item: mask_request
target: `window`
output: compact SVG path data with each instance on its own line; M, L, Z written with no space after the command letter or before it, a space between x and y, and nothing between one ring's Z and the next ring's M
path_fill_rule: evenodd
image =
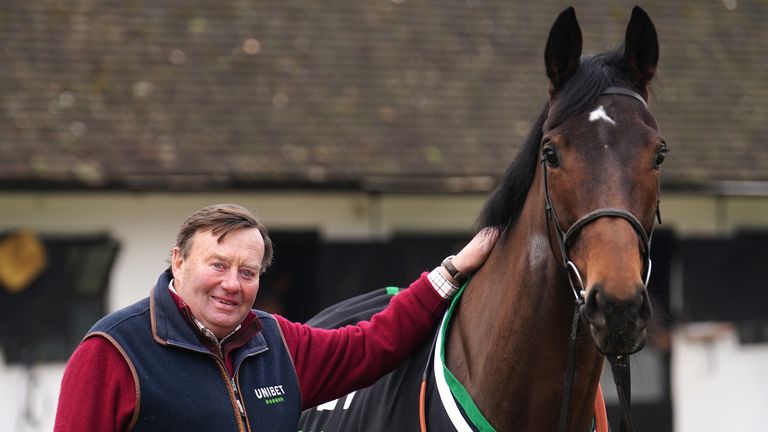
M105 235L68 237L44 236L40 237L47 260L44 269L27 285L15 292L0 284L0 342L7 363L27 363L66 360L92 324L105 314L105 296L109 281L111 269L118 251L118 243ZM11 233L0 235L0 242Z
M732 238L690 239L682 242L681 253L683 273L683 318L688 321L710 321L763 322L768 321L768 292L765 288L765 282L768 278L768 247L768 232L743 232Z

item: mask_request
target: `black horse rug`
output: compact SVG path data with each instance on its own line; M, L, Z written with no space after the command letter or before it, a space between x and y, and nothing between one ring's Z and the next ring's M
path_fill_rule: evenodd
M458 431L495 431L478 409L467 392L445 366L443 354L444 338L452 314L461 292L454 299L451 306L436 330L432 343L425 343L395 370L384 377L371 386L335 400L304 411L299 424L298 432L389 432L420 431L419 408L420 387L423 375L427 377L425 412L427 430L431 432ZM319 328L336 328L366 320L387 306L391 298L399 292L399 288L389 287L354 297L327 308L306 323ZM588 432L595 431L594 421Z

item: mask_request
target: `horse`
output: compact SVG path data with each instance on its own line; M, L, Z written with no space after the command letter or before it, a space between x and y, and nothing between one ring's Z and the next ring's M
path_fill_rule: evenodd
M545 69L549 81L548 98L520 151L481 210L477 227L495 227L503 231L486 262L471 278L444 317L431 344L427 342L394 371L370 387L303 413L299 429L304 432L489 430L508 431L606 431L607 425L595 425L595 419L605 422L599 380L605 357L621 359L640 350L646 342L646 328L652 313L647 286L651 269L650 246L656 219L660 221L660 168L668 149L647 102L659 55L658 39L654 25L645 11L635 6L627 26L624 43L617 48L582 58L582 34L573 8L565 9L553 23L544 49ZM387 305L386 297L372 293L330 309L336 314L356 316L347 320L318 316L313 324L331 327L350 323ZM419 381L435 381L420 394Z

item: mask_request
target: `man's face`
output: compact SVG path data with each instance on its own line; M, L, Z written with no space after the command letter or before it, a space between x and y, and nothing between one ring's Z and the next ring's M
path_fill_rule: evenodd
M248 314L253 305L259 286L259 279L262 259L264 254L264 243L261 234L257 228L244 228L229 232L219 244L210 231L196 232L190 240L188 257L183 257L180 248L174 247L172 254L172 267L174 278L174 287L196 318L219 338L224 337L236 328Z

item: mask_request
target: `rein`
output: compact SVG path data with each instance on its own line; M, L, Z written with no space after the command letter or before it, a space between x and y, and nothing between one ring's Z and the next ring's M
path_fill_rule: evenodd
M585 288L579 270L568 254L568 241L587 225L600 218L607 217L622 218L630 224L641 240L644 265L641 276L646 290L650 277L652 265L650 254L651 242L654 226L648 234L636 216L626 210L611 208L600 208L590 212L578 219L568 230L564 231L559 223L549 192L546 158L542 153L540 160L544 177L545 209L548 227L550 221L553 222L557 236L560 253L562 260L561 266L566 275L575 298L574 309L564 381L564 392L561 404L558 431L565 432L575 369L575 350L579 327L580 310L584 303ZM626 355L606 355L611 366L622 412L621 432L634 432L630 408L630 367ZM634 91L619 87L608 87L600 95L616 94L631 97L642 103L644 107L648 108L646 101ZM661 224L660 207L660 184L657 196L656 217ZM550 249L554 252L549 236L550 240Z

